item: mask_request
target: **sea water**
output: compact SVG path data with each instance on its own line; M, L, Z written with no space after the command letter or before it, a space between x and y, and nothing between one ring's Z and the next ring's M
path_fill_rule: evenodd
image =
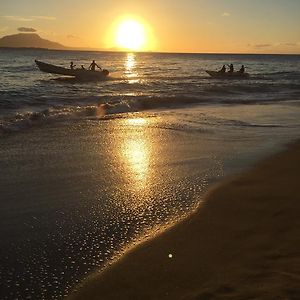
M34 50L1 50L0 52L0 72L1 76L0 87L0 132L15 131L42 121L64 116L69 118L75 113L90 113L88 108L108 103L114 106L111 113L118 113L151 109L182 107L187 105L224 104L263 104L298 100L300 96L300 73L299 69L300 55L250 55L208 54L184 54L85 52ZM71 79L40 72L35 65L34 59L41 60L56 65L68 67L71 60L79 67L83 65L87 68L94 58L102 67L111 71L108 80L96 82L77 82ZM237 71L243 63L246 67L246 71L251 74L251 78L244 80L225 80L211 79L204 70L219 70L223 64L233 63Z
M1 265L0 270L1 286L0 299L61 299L90 274L101 269L127 248L169 226L195 209L201 202L204 193L210 185L226 175L238 171L277 149L280 144L299 138L300 96L299 67L300 55L246 55L88 52L2 49L0 53L0 171ZM110 71L110 76L103 81L85 82L40 72L34 64L35 59L67 67L72 60L77 66L88 65L92 59ZM204 70L216 70L232 62L237 69L243 63L252 77L242 80L223 80L210 78Z

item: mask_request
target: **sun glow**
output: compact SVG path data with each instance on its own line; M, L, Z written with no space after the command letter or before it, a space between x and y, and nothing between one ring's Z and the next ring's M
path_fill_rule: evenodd
M138 17L125 16L121 18L115 23L113 33L115 46L123 50L136 51L146 51L152 48L152 43L153 45L150 26L147 25L145 21Z
M128 19L120 22L121 23L117 26L116 35L116 39L115 41L117 46L121 48L133 51L137 51L144 50L146 46L147 42L147 36L145 27L139 22L132 19Z

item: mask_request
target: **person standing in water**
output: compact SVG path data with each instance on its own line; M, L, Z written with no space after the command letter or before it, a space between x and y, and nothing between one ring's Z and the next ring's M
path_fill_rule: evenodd
M72 60L70 64L70 69L73 70L75 70L73 69L77 66L76 65L75 66Z
M228 65L229 69L229 71L227 72L232 73L234 72L234 69L233 64L229 64L231 65Z
M245 68L244 65L242 65L240 70L238 71L243 74L245 72Z
M101 67L97 65L98 64L94 61L96 60L93 60L89 67L89 70L95 71L96 67L98 67L101 71Z

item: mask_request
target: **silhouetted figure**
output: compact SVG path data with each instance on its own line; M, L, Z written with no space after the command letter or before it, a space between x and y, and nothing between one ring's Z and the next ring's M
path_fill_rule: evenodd
M81 69L84 70L85 70L85 69L84 65L81 65Z
M96 64L98 63L95 62L95 60L93 60L89 67L89 70L95 71L95 70L97 66L100 70L102 68Z
M218 71L221 73L225 73L226 71L226 67L224 64L223 67L222 66L221 70Z
M73 70L75 70L73 69L77 66L76 65L75 66L72 60L70 64L70 69Z
M229 71L227 72L232 73L234 72L234 69L233 64L229 64L231 65L228 65L229 69Z
M240 73L244 73L245 72L245 68L244 65L242 65L240 70L239 71Z

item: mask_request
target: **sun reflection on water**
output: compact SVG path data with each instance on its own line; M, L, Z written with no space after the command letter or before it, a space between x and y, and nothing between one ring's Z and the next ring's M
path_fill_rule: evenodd
M136 62L135 58L135 54L133 53L127 53L127 56L125 62L125 67L126 71L131 72L132 70L135 66Z
M131 182L131 186L134 190L139 191L147 189L150 179L150 161L151 157L152 147L148 134L147 135L148 120L144 118L134 118L130 119L124 120L127 129L124 133L123 138L123 142L121 146L121 153L123 162L125 169L126 175Z
M134 118L132 119L128 119L127 122L128 124L133 125L147 125L148 123L148 121L144 118Z
M125 74L127 78L129 83L131 84L139 82L138 75L139 74L135 72L136 60L136 54L132 53L127 53L124 64L125 66Z
M128 140L125 146L124 151L124 155L128 162L132 179L134 179L136 186L140 188L145 188L147 184L147 178L149 166L149 151L148 146L146 141L141 138L136 138Z

